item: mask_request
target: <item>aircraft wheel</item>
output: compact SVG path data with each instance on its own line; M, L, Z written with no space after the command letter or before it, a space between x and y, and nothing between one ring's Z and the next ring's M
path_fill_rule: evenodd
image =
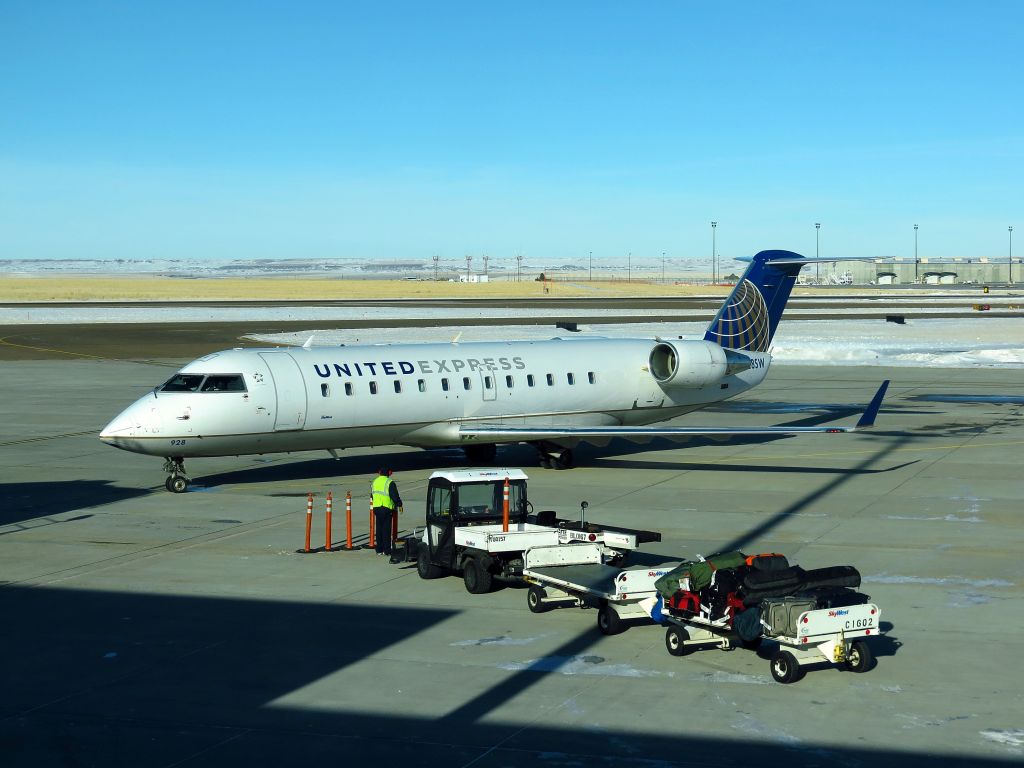
M174 493L185 493L189 485L187 478L181 475L173 475L167 479L167 489Z

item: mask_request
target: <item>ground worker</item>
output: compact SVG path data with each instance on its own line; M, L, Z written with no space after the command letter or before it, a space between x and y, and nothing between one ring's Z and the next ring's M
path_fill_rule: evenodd
M378 475L373 481L371 491L372 502L375 521L375 550L378 555L390 555L392 550L392 518L396 507L400 514L403 510L403 505L396 482L392 478L392 470L383 467L378 470Z

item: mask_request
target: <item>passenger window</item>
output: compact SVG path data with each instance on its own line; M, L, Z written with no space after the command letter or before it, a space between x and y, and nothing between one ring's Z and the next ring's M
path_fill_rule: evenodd
M377 383L374 381L370 381L369 384L369 392L374 395L377 394Z
M217 374L207 376L203 384L201 392L245 392L246 389L241 375L221 375Z
M463 380L464 389L468 391L469 390L471 389L471 379L468 377L464 377Z
M449 391L449 382L448 378L442 378L441 380L442 390L446 392Z
M590 384L592 384L596 383L596 377L595 373L591 371L592 372L588 372L588 380Z
M395 393L401 393L402 389L401 381L397 380L394 380L393 384Z
M505 379L506 385L507 388L512 388L514 384L514 380L512 376L507 374Z
M326 383L321 383L321 391L322 397L329 397L329 385Z
M493 381L491 376L484 376L484 385L487 390L493 389Z
M351 382L345 382L344 389L345 387L345 392L346 396L350 396L354 394L353 386Z
M418 385L418 389L421 393L426 391L426 387L425 380L421 379L419 379L417 383Z
M535 385L535 380L533 375L528 373L527 378L527 383L528 387L534 387Z
M574 385L575 381L574 376L574 374L570 372L571 373L567 373L567 383L570 385Z
M549 386L553 386L554 384L554 379L553 374L549 373L546 376L547 385Z

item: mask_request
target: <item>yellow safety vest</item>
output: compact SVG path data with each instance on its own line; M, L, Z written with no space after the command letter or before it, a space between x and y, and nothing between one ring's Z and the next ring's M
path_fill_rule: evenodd
M383 507L394 510L395 505L390 496L390 487L393 481L390 477L383 475L378 475L373 482L372 487L373 507Z

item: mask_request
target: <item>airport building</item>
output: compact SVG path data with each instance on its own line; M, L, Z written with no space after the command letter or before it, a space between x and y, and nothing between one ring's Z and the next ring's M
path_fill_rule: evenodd
M998 285L1014 283L1024 283L1024 265L1019 257L1014 257L1011 264L1009 259L995 259L988 257L957 257L945 259L914 258L884 257L871 262L841 262L806 268L799 281L804 284L858 285L908 285L918 284L941 285Z

